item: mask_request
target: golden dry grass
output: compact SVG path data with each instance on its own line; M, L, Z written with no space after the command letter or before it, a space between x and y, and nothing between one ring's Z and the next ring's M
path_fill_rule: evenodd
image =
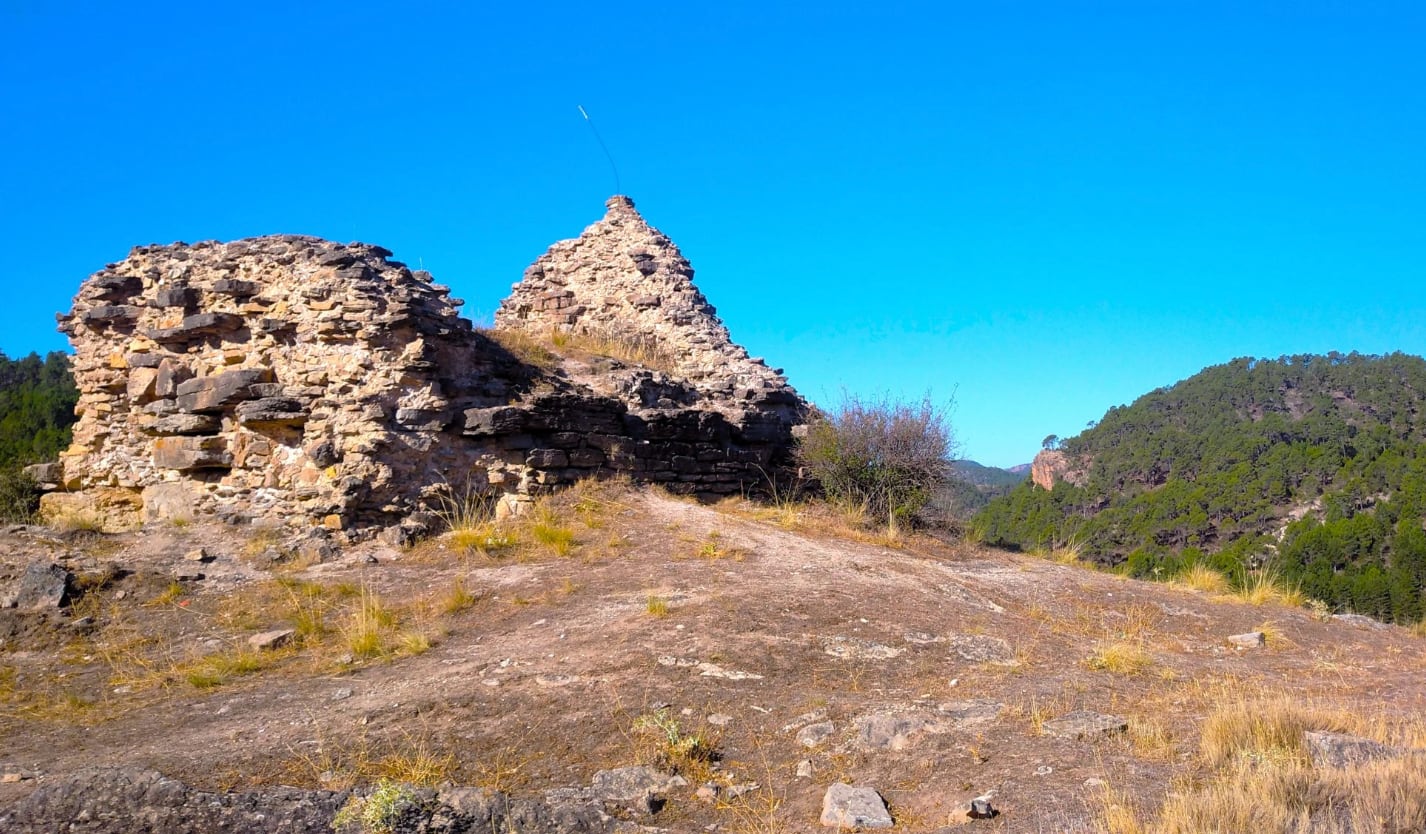
M1271 570L1260 569L1249 573L1243 583L1233 596L1241 601L1257 606L1275 604L1290 607L1301 607L1306 604L1307 598L1299 588L1287 582Z
M654 338L641 334L620 332L609 330L582 329L578 331L555 331L550 334L550 343L556 348L562 350L580 351L670 373L677 372L677 359Z
M1153 664L1153 657L1138 644L1127 642L1117 642L1107 645L1098 646L1084 662L1087 668L1123 675L1139 675L1149 670Z
M1195 563L1173 579L1174 584L1194 590L1216 595L1228 593L1230 586L1228 578L1222 573L1202 563Z
M493 341L521 362L543 370L551 370L558 364L559 358L550 348L548 340L518 329L480 328L478 333Z
M1228 696L1203 722L1197 759L1201 774L1181 782L1150 821L1144 821L1138 812L1112 797L1100 803L1100 820L1103 830L1157 834L1199 834L1203 832L1309 831L1321 834L1347 834L1351 832L1410 832L1426 830L1426 753L1341 767L1314 766L1308 755L1304 734L1308 729L1348 732L1391 745L1415 748L1426 738L1426 722L1413 715L1388 721L1365 712L1329 710L1286 696L1258 699Z

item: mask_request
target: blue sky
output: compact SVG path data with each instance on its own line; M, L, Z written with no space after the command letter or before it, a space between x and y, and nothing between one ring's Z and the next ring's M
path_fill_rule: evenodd
M597 220L616 183L577 106L585 106L617 161L622 190L683 249L735 338L785 371L806 396L827 403L848 392L955 400L954 421L966 455L994 466L1028 462L1046 434L1073 435L1112 406L1236 356L1341 351L1426 353L1426 4L1301 2L653 3L70 3L63 0L0 0L0 281L7 297L0 346L9 356L67 346L52 324L84 277L140 244L292 232L379 243L453 287L473 316L488 315L543 248Z

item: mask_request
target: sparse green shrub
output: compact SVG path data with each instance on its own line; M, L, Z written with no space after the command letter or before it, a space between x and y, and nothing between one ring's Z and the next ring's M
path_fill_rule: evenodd
M634 732L644 743L639 755L649 764L687 775L701 775L718 757L716 744L701 733L687 733L666 707L637 717L633 725Z
M383 778L367 797L351 797L332 821L332 828L337 831L359 831L363 834L392 834L398 830L399 823L406 817L420 812L423 804L419 795L414 788L403 783Z
M950 460L957 447L944 407L936 406L928 396L915 405L890 399L866 400L846 393L834 411L817 414L797 448L799 463L820 483L830 498L854 506L864 507L873 516L886 519L890 533L895 534L900 522L914 516L950 476Z

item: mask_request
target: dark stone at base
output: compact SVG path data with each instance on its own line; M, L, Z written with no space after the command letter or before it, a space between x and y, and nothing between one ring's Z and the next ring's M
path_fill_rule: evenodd
M280 787L237 793L200 791L153 771L120 767L94 767L48 781L12 807L0 812L0 830L10 834L218 834L298 834L333 831L332 821L347 802L360 796L352 793ZM391 819L390 834L475 834L479 832L507 834L610 834L619 824L592 804L514 800L504 794L466 786L436 791L410 788L410 801Z

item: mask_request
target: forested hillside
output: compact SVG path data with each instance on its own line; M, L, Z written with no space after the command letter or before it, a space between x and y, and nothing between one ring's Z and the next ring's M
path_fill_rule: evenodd
M65 354L54 351L42 359L35 353L13 361L0 352L0 521L25 520L34 509L37 498L33 484L19 471L23 465L54 459L69 444L77 393Z
M934 509L944 520L959 522L968 520L992 500L1010 492L1014 486L1028 478L1028 472L1015 473L1008 470L983 465L971 460L957 460L951 463L951 476L941 488L932 503Z
M77 396L66 355L60 352L52 352L42 359L35 353L18 360L9 359L0 351L0 468L54 459L68 444Z
M1333 607L1401 621L1420 620L1426 566L1426 360L1401 354L1380 357L1335 354L1262 360L1244 358L1210 368L1178 384L1149 393L1129 406L1112 408L1097 425L1060 445L1080 485L1059 481L1051 492L1027 482L985 508L974 521L988 543L1027 548L1072 544L1096 562L1122 565L1134 575L1169 577L1200 558L1233 575L1262 564Z

